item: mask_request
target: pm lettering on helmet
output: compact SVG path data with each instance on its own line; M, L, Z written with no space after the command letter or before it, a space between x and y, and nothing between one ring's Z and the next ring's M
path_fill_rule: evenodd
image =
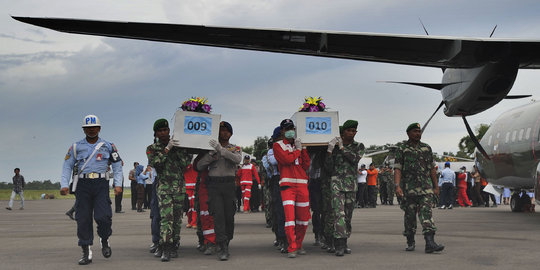
M86 123L87 125L90 124L96 124L97 122L95 117L87 117L86 119Z

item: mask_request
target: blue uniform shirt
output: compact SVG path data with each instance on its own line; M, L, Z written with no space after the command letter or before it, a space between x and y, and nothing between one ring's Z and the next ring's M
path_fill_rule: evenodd
M455 186L455 173L449 168L445 168L441 173L441 175L439 179L439 186L442 186L442 184L447 183L452 183L453 186Z
M122 184L123 173L122 171L121 160L118 154L115 145L100 138L99 137L95 144L91 144L87 142L86 138L76 143L76 159L73 150L73 144L69 149L64 161L61 182L61 188L68 187L72 174L73 168L78 161L79 174L94 173L100 173L104 174L107 170L109 160L112 166L114 178L114 185L120 187ZM81 173L80 169L86 161L86 160L92 153L97 144L101 142L105 142L96 152L92 158Z

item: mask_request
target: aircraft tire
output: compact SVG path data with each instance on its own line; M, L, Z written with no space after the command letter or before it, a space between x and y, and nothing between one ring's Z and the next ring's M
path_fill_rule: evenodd
M518 193L514 193L511 197L510 202L510 207L512 212L521 212L519 208L519 207L516 206L520 203L517 202L521 199L520 198Z

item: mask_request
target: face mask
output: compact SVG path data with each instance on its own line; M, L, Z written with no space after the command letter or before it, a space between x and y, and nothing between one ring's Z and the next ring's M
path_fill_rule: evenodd
M288 139L293 139L295 136L295 132L294 130L290 130L285 132L285 137Z

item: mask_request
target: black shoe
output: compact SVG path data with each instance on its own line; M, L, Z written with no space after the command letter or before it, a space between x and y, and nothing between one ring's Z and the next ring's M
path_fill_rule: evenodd
M92 262L92 252L89 247L88 245L83 245L82 248L83 254L81 258L78 262L79 265L86 265Z
M69 212L68 210L65 214L72 220L76 220L75 219L73 215L74 211L69 210Z
M162 256L163 252L163 245L165 244L159 244L157 247L156 251L154 253L154 257L160 258Z
M112 253L111 247L110 247L108 239L101 239L102 253L102 255L106 258L107 258L111 257Z
M224 261L228 260L230 255L228 251L228 244L223 242L219 244L220 248L220 250L218 254L218 258L220 261Z
M344 241L344 239L340 238L335 238L334 241L335 251L335 255L338 256L344 256L345 252Z
M171 247L170 254L171 258L178 258L178 257L179 242L178 241L174 241Z
M146 211L142 209L138 209L137 212L146 212Z
M205 245L207 246L206 247L203 253L205 255L211 255L215 253L216 247L213 243L209 243Z
M12 208L10 207L6 207L7 210L12 210Z
M134 207L133 206L131 210L136 210L138 209Z
M152 245L150 247L149 252L151 253L155 253L157 250L159 246L159 244L157 243L152 243Z

